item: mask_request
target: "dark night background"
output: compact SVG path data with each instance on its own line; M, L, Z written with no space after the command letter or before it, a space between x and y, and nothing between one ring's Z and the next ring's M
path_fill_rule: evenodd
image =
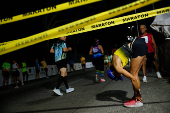
M62 25L96 14L102 12L136 1L137 0L104 0L99 2L98 2L78 7L58 12L53 13L32 18L2 25L0 25L0 43L3 42L14 40L27 37ZM87 58L87 62L91 58L88 53L91 46L93 38L98 38L105 51L105 54L111 54L111 50L115 47L119 47L127 40L127 36L134 35L132 36L137 36L137 26L136 22L133 22L125 24L99 30L75 35L67 37L67 46L73 47L73 51L68 53L68 56L74 56L75 62L79 62L79 57L82 53ZM48 64L53 64L54 55L49 53L50 48L58 39L54 39L48 41L42 42L13 52L0 56L0 66L4 62L7 57L12 61L12 59L16 59L20 63L24 59L26 59L29 66L33 66L34 64L35 58L39 58L40 62L44 56L46 59ZM70 1L68 0L33 0L35 1L25 0L19 1L14 0L12 1L1 1L0 8L0 19L21 14L55 5L63 3ZM157 45L164 43L165 38L162 34L158 33L150 28L150 24L154 21L154 17L138 21L138 25L145 24L148 28L148 32L152 33ZM144 8L137 9L137 13L151 10L165 7L169 6L169 0L163 0L148 6L142 7ZM135 10L118 16L117 17L129 15L135 13ZM132 33L128 26L134 26ZM54 20L52 18L55 16Z

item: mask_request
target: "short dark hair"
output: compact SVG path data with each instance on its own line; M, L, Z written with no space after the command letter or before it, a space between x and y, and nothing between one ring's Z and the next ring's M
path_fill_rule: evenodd
M147 28L146 25L142 24L139 26L145 26L143 27Z

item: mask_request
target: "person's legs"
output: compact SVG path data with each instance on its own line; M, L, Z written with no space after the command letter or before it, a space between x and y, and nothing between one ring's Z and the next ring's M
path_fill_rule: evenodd
M156 73L158 78L162 78L162 77L159 71L158 66L156 62L157 61L153 61L154 66L155 65L157 73L156 71Z
M4 71L3 75L4 73L3 78L3 86L5 86L5 83L8 87L9 83L9 72Z
M15 88L17 89L18 88L17 79L14 75L13 79L15 84Z
M98 75L99 77L100 70L99 66L99 62L97 58L93 58L93 65L94 65L96 69L95 78L95 82L98 82L99 80Z
M133 80L132 81L133 86L134 88L135 98L140 101L142 102L142 99L139 92L140 88L140 82L139 78L138 73L142 65L142 62L145 57L146 56L141 57L139 56L136 58L132 58L131 61L130 73L133 75L135 79Z
M153 63L155 66L157 72L159 72L158 66L156 62L157 61L153 61Z
M140 82L139 78L138 73L142 65L142 62L145 57L146 56L141 57L139 56L136 58L132 58L131 61L130 73L131 73L133 77L130 78L132 82L133 85L134 95L132 98L132 99L129 100L124 102L124 105L127 107L138 107L143 106L143 103L140 91Z
M146 73L146 62L147 60L146 55L142 62L142 69L144 77L143 78L143 82L146 83L147 82Z
M25 72L22 73L23 77L23 82L25 82L25 74L26 76Z
M3 86L5 86L6 78L7 77L3 76Z
M67 90L69 87L68 88L67 76L66 78L67 74L67 68L61 68L60 70L62 78L63 76L63 81Z
M100 64L98 65L100 65L99 69L100 67L101 77L101 82L104 82L106 80L102 77L104 77L104 62L102 57L100 57L99 60L100 60Z
M23 86L24 84L19 78L19 76L16 77L17 81L19 81Z
M26 82L28 82L28 72L27 71L25 72L26 76ZM23 80L23 82L24 82L24 81Z
M8 87L9 83L9 76L7 76L5 80Z
M37 71L36 73L36 80L37 78Z
M63 76L59 76L56 87L56 89L59 89L61 84L63 80Z

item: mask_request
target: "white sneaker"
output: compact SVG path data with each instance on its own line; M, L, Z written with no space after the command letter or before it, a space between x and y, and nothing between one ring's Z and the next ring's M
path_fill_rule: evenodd
M53 88L55 89L53 90L54 92L55 93L60 96L62 96L64 94L60 92L60 89Z
M99 80L98 75L96 75L95 80L97 83Z
M20 87L16 86L15 89L18 89Z
M158 78L162 78L161 74L159 73L161 72L156 72Z
M143 83L146 83L147 81L146 76L144 76L143 81Z
M102 82L105 82L105 79L104 78L99 80Z
M68 88L70 89L66 89L66 93L70 93L70 92L74 91L74 88Z

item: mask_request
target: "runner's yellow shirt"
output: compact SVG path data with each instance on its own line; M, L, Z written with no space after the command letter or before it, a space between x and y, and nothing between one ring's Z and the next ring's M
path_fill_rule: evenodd
M85 58L83 56L80 60L82 64L83 64L87 63L85 62Z
M47 68L47 65L45 61L42 61L41 63L43 67L43 68Z
M120 57L122 61L123 65L123 68L126 64L127 66L128 60L131 56L131 51L128 45L126 44L124 45L114 52L114 54Z

